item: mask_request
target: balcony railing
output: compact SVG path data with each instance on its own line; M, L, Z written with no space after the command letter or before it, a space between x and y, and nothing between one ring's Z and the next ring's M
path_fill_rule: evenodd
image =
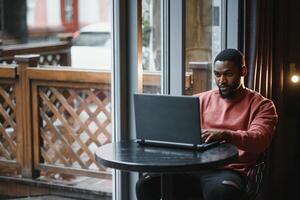
M33 179L39 177L41 172L45 173L49 172L63 174L79 175L109 179L111 178L111 171L96 163L94 155L96 148L112 141L111 100L111 71L96 71L75 69L70 67L61 67L38 65L39 56L15 56L16 64L1 64L0 70L0 164L8 168L16 176ZM160 83L154 81L160 79L159 74L149 73L145 75L144 84L145 88L158 88Z
M69 34L59 35L60 41L54 42L32 43L25 44L7 45L0 45L0 63L5 63L10 64L13 62L15 54L16 55L39 54L40 56L39 60L39 64L44 65L54 65L71 66L71 54L70 49L72 44L71 41L71 37Z
M38 176L40 171L53 171L58 173L106 178L110 178L111 174L107 169L100 165L95 161L94 154L96 148L106 143L111 142L111 104L110 73L106 72L77 70L70 68L61 68L50 66L37 67L38 57L19 56L16 60L18 64L13 66L4 65L0 67L0 100L1 104L0 111L0 133L1 131L0 150L1 164L14 169L23 177L30 178L34 178Z
M70 67L70 41L65 40L55 43L34 44L7 46L0 46L0 69L0 163L1 167L0 176L4 176L34 179L48 173L53 174L66 174L107 179L111 179L111 171L95 162L94 151L102 145L111 142L112 138L111 99L111 71L89 70L78 69ZM160 93L160 83L161 77L159 72L143 72L143 91L149 93ZM193 76L190 72L186 77L186 94L192 94ZM24 55L37 53L42 55Z

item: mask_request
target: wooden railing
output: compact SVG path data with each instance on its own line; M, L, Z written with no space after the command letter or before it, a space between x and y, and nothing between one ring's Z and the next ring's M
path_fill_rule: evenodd
M94 156L94 152L99 146L111 142L112 131L111 106L111 71L96 71L75 69L70 66L71 56L70 52L71 44L69 35L62 37L61 41L48 43L0 46L0 71L0 175L10 174L26 178L37 178L43 173L53 173L79 175L104 178L111 178L110 171L96 162ZM150 93L160 93L161 78L160 73L144 72L143 77L143 92ZM186 91L191 91L192 77L190 73L186 78Z
M78 175L103 178L111 178L111 171L97 163L94 156L95 150L102 145L112 141L111 100L111 71L100 71L82 70L69 67L59 67L43 65L38 65L39 55L24 55L15 57L16 64L9 64L0 65L0 165L10 169L16 175L26 178L35 178L40 176L41 172ZM147 72L144 76L144 84L145 92L160 91L160 74Z
M52 65L71 66L71 54L70 50L71 46L71 41L72 37L69 35L60 35L60 41L53 42L33 43L24 44L8 45L0 45L0 63L5 63L9 64L12 63L15 55L36 54L40 54L39 64L44 65Z
M42 65L61 66L71 66L71 54L72 36L69 34L60 34L59 37L60 41L56 42L20 44L14 45L4 46L6 45L0 45L0 63L10 64L14 62L14 56L16 55L39 54L40 56L38 64ZM148 93L161 93L161 87L160 72L147 72L147 71L143 73L143 92ZM192 85L193 79L192 73L187 72L185 79L185 94L193 94Z
M39 56L15 56L18 65L11 66L5 65L1 66L0 85L0 99L1 103L0 112L0 147L1 165L8 166L15 169L22 177L31 178L39 177L41 171L77 175L81 175L104 178L111 178L111 173L104 167L98 164L95 160L94 154L96 149L102 145L111 142L111 88L110 72L92 71L74 69L70 68L48 66L38 67Z
M16 104L18 93L16 78L17 76L16 70L17 66L13 64L12 66L8 66L4 68L0 68L1 79L0 80L0 104L1 102L0 111L0 153L1 163L7 167L7 170L12 169L18 169L18 164L21 158L17 137L18 133L17 122L17 108Z

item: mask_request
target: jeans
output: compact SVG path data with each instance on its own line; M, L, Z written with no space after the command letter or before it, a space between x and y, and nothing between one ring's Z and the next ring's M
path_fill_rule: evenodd
M172 174L172 185L171 187L174 198L174 200L223 200L238 200L242 199L245 192L245 182L244 177L237 172L231 170L223 169L217 170L207 170L196 173ZM138 200L159 200L161 197L161 189L160 174L146 174L141 178L139 179L136 185L136 194Z

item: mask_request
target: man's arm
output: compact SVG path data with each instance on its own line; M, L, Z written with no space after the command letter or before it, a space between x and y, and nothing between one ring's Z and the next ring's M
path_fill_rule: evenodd
M207 142L218 140L226 140L231 143L236 145L239 149L250 152L255 152L259 153L264 151L268 147L271 142L273 133L278 119L276 112L275 107L271 101L267 100L262 102L257 109L257 113L252 121L248 130L231 130L209 129L203 130L202 137L206 143Z

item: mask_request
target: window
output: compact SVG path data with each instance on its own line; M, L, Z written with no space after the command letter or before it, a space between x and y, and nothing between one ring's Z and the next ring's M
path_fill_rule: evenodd
M186 25L185 32L185 68L186 72L185 81L185 92L183 93L190 95L209 90L215 86L215 85L212 79L212 70L213 60L217 53L221 51L222 47L222 35L224 27L221 18L224 17L222 0L190 0L186 2L186 14L185 21Z
M140 69L142 72L142 92L147 93L161 93L161 79L162 69L161 62L162 64L161 49L162 42L161 39L161 0L141 0L141 9L142 17L141 21L142 37L142 69Z
M72 32L76 30L78 26L78 2L81 1L69 0L45 0L41 1L35 0L27 0L27 24L30 36L44 36L50 33L64 31Z
M113 119L112 115L113 107L112 81L113 73L111 61L112 39L110 28L112 24L110 16L112 11L112 5L110 0L90 0L88 3L84 0L27 0L27 25L30 32L29 37L29 42L39 42L45 44L46 40L58 40L55 34L63 32L71 32L73 39L71 49L66 50L65 52L71 53L71 63L67 63L72 66L68 68L71 73L76 68L86 69L82 71L82 76L91 69L97 70L98 77L103 79L96 81L92 79L90 84L88 80L83 83L74 81L70 82L66 80L61 81L61 85L51 87L47 85L40 88L39 92L44 95L52 99L50 107L58 111L53 113L43 99L39 99L41 106L40 110L48 110L38 116L46 115L48 121L43 118L40 129L43 135L40 139L41 144L38 149L42 152L38 165L54 167L58 168L54 173L45 166L41 171L41 179L46 181L70 184L75 188L79 188L99 193L107 194L108 198L112 196L113 189L112 170L100 165L94 159L94 153L98 147L113 141ZM60 54L52 50L43 59L45 68L53 63L45 63L51 59L61 58ZM73 172L71 170L89 172L85 174ZM65 172L69 170L60 170L60 167L67 168L71 171L67 173ZM56 90L59 95L60 99L52 92ZM46 128L52 125L54 127L51 131ZM58 67L55 62L54 67ZM69 102L64 104L59 102ZM82 184L76 184L82 181ZM64 132L67 128L68 132ZM69 108L68 112L65 111Z
M130 0L120 4L127 9L128 17L126 36L126 46L128 43L128 49L122 48L129 52L126 62L129 66L127 66L129 70L126 75L128 78L128 90L124 93L128 96L129 102L125 106L129 105L128 112L129 119L123 119L128 121L128 129L123 129L126 135L121 137L124 139L135 139L135 134L133 100L133 94L137 92L156 93L168 93L176 95L180 95L184 93L182 88L184 84L186 88L185 92L191 92L188 94L193 94L192 86L193 82L192 76L193 72L189 67L189 62L196 61L200 62L202 61L211 62L213 55L213 49L218 52L221 47L222 38L221 29L223 24L222 17L222 0L217 1L221 4L213 4L213 1L197 0L178 0L174 1L154 0ZM137 173L122 173L121 189L122 193L120 192L125 199L135 199L135 184L137 177ZM200 26L196 27L192 23L197 17L200 18L200 8L204 4L211 7L210 11L206 11L201 15L212 14L213 10L217 13L213 15L220 18L213 20L211 15L208 19L205 26ZM187 56L187 63L183 57L189 49L195 48L205 48L210 49L205 59L201 60L197 56L191 59ZM183 17L191 23L186 30L189 31L189 29L198 31L203 28L203 32L208 31L207 38L198 38L197 31L184 39L183 36L187 34L183 28L185 23ZM201 43L193 44L193 41L189 41L189 46L185 45L191 37L195 37L199 40L204 40L209 39L205 45ZM220 45L218 48L213 46L212 33L219 31L219 41L215 43ZM148 71L158 74L159 79L146 79ZM190 10L196 7L192 16ZM183 77L188 77L183 85ZM213 30L213 26L217 26L217 31ZM208 8L201 8L202 13ZM183 71L186 71L186 76L183 75ZM127 20L121 19L122 23ZM146 86L151 84L155 87ZM182 10L186 8L186 13Z

